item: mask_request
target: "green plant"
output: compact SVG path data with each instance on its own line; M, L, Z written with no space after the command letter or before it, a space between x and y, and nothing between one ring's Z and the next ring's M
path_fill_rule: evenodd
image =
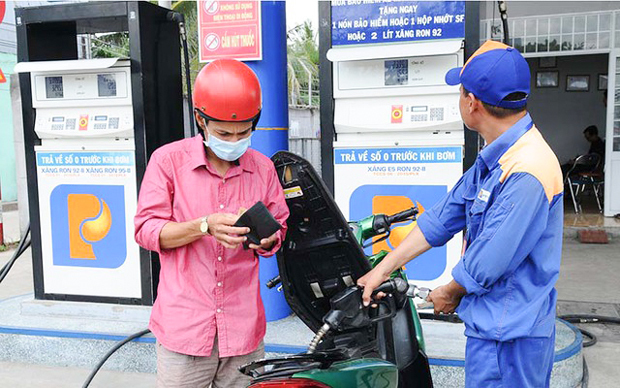
M312 23L308 20L303 23L289 30L287 34L288 87L289 93L289 104L299 106L319 106L319 95L318 91L319 81L319 55L317 41L317 36L312 27Z
M319 106L319 58L317 38L317 34L314 30L311 22L308 20L303 23L294 27L287 32L287 61L289 105L298 106ZM192 86L204 63L199 62L199 48L197 6L196 1L186 0L172 1L172 10L182 13L185 18L185 23L189 56L190 79ZM127 32L116 32L118 33L94 34L84 38L90 42L91 58L129 57L129 37ZM187 96L185 71L183 69L183 93Z
M3 252L16 248L19 243L19 241L15 242L12 242L8 243L8 242L2 245L0 245L0 252Z

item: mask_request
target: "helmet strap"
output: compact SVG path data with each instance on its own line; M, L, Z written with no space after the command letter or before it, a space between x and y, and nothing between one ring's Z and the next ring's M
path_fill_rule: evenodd
M256 130L256 127L260 118L262 111L261 109L252 121L252 131Z
M209 121L213 120L214 121L223 121L211 117L207 115L198 109L196 107L195 110L205 121L205 131L206 129L206 125L207 125ZM256 116L252 119L251 118L252 126L252 131L256 130L256 127L261 116L262 110L260 110ZM197 120L195 118L197 124L199 128L200 127ZM204 134L201 132L203 136L204 139Z

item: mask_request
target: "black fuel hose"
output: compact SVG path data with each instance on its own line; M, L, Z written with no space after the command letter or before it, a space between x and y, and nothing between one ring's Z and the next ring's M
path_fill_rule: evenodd
M139 332L133 334L123 340L119 342L113 347L103 356L87 378L82 387L83 388L87 388L90 384L95 376L103 365L109 358L111 355L127 343L146 334L150 333L150 329L146 329Z
M589 338L588 339L587 341L582 341L582 345L585 349L585 347L590 347L596 344L598 341L597 337L591 332L582 328L577 328L581 333L583 337Z
M507 6L506 1L498 1L498 5L503 28L503 43L507 44L508 46L509 42L509 29L508 25Z
M557 317L570 323L582 324L593 323L597 323L620 324L620 318L607 316L584 314L568 314ZM443 321L453 323L462 323L457 314L437 315L433 313L419 312L420 319ZM598 342L597 336L590 331L579 327L577 328L588 341L583 341L583 347L590 347L594 345Z
M620 324L620 318L596 315L582 314L568 314L557 317L571 323L605 323ZM437 315L433 313L419 313L420 319L436 320L454 323L463 323L456 314L444 315ZM583 342L583 348L595 345L597 342L597 337L589 331L578 327L578 330L586 337L590 339ZM581 384L581 388L587 388L589 383L589 371L585 356L582 356L583 362L583 368Z
M118 343L108 351L91 372L84 384L83 387L88 387L94 377L103 365L115 351L127 343L150 332L150 330L146 329L131 335ZM28 224L27 230L22 236L18 247L10 260L4 265L0 271L0 283L4 280L17 260L26 250L31 244L31 240L27 238L30 233L30 224Z
M589 371L587 363L585 357L583 357L583 368L582 375L581 388L587 388L589 384Z
M184 14L174 11L170 11L167 16L168 20L173 21L179 24L179 28L184 57L184 67L186 75L186 85L188 96L187 100L188 110L190 129L190 133L192 137L196 135L196 131L194 123L192 99L191 76L190 70L189 55L187 40L187 35Z
M590 314L567 314L558 317L572 323L583 323L581 324L590 323L601 323L620 324L620 318L616 317L596 315Z
M462 323L463 321L459 318L457 314L437 314L425 312L419 312L418 314L420 318L421 319L441 321L452 323Z
M582 324L597 323L620 324L620 318L614 317L597 315L587 314L567 314L565 315L559 316L559 318L571 323ZM590 340L583 342L583 347L588 347L592 346L597 343L598 339L593 333L587 330L578 327L579 331L586 337Z
M31 244L31 242L28 238L30 231L30 224L28 224L27 228L20 240L20 242L15 252L9 261L4 265L0 271L0 283L3 281L10 271L18 258L22 255Z

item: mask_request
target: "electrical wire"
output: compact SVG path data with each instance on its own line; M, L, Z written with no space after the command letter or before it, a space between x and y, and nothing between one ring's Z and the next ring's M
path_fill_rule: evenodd
M111 355L127 343L148 333L150 333L150 329L146 329L139 332L133 334L123 340L119 342L113 347L101 358L99 362L91 372L84 383L82 388L87 388L90 384L95 376L103 365L109 358Z

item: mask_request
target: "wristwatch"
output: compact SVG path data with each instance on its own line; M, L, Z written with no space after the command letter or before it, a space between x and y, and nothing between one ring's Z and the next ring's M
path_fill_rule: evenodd
M208 235L209 233L209 226L207 220L208 217L207 216L203 216L200 223L200 230L203 235Z

